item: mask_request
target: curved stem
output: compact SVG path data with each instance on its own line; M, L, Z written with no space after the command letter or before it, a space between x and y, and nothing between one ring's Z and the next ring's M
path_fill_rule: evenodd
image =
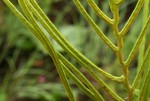
M146 23L139 36L134 46L129 55L129 56L125 62L126 65L129 65L132 60L135 56L141 43L143 38L146 33L146 31L149 27L150 23L150 16L149 16L147 21L146 22Z
M150 75L150 71L149 70L148 74L147 74L145 79L143 83L144 84L142 88L142 89L139 100L141 101L145 101L149 100L149 92L146 92L150 90L149 88L150 78L149 80ZM146 97L146 95L147 95L147 96Z
M58 52L59 59L63 62L61 63L65 64L65 66L73 72L79 79L81 81L91 90L89 91L92 91L94 95L95 95L97 99L101 99L102 98L100 94L98 92L89 81L79 70L75 67L65 58L59 53Z
M27 2L26 4L27 0L18 0L21 7L24 13L27 17L28 19L31 23L35 29L37 33L39 33L41 40L43 40L45 48L46 48L49 54L52 58L53 61L60 76L61 80L62 81L66 91L67 91L68 96L70 100L71 101L75 101L75 99L73 95L72 91L68 82L66 76L62 67L58 59L58 57L56 53L56 51L52 46L47 38L44 34L43 32L38 25L35 19L34 19L32 14L28 8L28 7L27 3L28 4Z
M144 1L145 0L138 0L137 4L135 8L127 22L119 34L123 37L125 36L125 35L128 31L135 20L141 9L143 5Z
M133 88L136 88L140 79L141 75L142 77L142 73L144 70L144 68L149 60L150 56L150 43L149 46L147 50L146 55L144 58L144 60L138 72L132 85Z
M142 64L144 59L144 54L146 46L145 48L146 43L145 45L146 41L146 35L144 35L143 39L139 48L138 62L138 67L137 68L139 71L139 67L140 68ZM149 15L149 8L150 10L149 5L150 1L149 0L145 0L144 3L143 11L142 12L143 16L143 20L142 23L143 21L142 25L144 26L146 22Z
M89 5L90 5L92 9L96 12L97 15L101 18L107 23L110 25L114 24L113 23L113 20L111 19L101 11L99 7L97 6L93 0L87 0Z
M66 66L62 63L63 64L61 64L63 68L65 73L77 86L88 96L94 100L98 101L98 99L96 99L93 93L83 84L82 83L82 82L78 80ZM103 98L98 98L102 101L104 101Z

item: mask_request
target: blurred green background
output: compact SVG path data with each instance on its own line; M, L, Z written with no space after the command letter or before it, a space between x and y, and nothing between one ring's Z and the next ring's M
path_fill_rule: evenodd
M0 101L68 101L67 96L63 87L60 81L56 70L51 59L42 46L38 41L32 34L16 17L1 0L0 3ZM115 55L98 36L93 30L83 17L78 11L72 1L68 0L37 0L39 4L44 11L47 15L69 42L81 52L88 58L101 68L115 75L121 75L122 71L119 64L115 57ZM132 27L124 39L124 45L123 52L125 59L126 59L134 44L141 30L142 26L142 19L144 14L141 11ZM115 39L113 35L112 30L106 23L99 18L89 6L85 0L81 2L91 17L102 30L109 39L116 43ZM48 36L52 43L54 47L86 75L88 79L92 82L107 100L107 101L111 101L111 99L106 93L101 91L99 86L74 59L70 58L70 56L49 36ZM126 0L120 8L120 18L119 29L121 30L134 8L136 4L137 0ZM109 8L109 0L94 0L103 11L110 17L112 17L112 14ZM85 95L70 81L70 83L72 86L74 94L79 101L92 101ZM118 85L115 83L108 81L104 79L110 87L120 94L120 96L125 97L126 95L125 91L122 85ZM131 82L135 75L136 71L137 61L137 56L130 66L131 66L130 78ZM12 1L16 7L20 10L17 0ZM147 43L149 43L150 38L150 34L147 34ZM150 33L150 30L147 32Z

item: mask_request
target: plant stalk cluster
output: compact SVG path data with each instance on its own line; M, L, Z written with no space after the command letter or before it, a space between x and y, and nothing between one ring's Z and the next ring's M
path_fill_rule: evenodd
M131 27L131 26L135 20L141 9L144 3L144 0L138 0L138 1L134 10L125 25L121 31L119 31L119 9L120 5L123 4L123 0L111 0L109 1L109 5L113 15L113 18L108 17L96 4L93 0L87 0L87 1L90 6L100 18L104 20L108 25L112 27L114 36L117 40L117 44L115 45L103 32L96 24L84 8L79 0L73 0L74 3L84 17L99 36L106 44L109 47L116 53L116 56L118 60L123 71L123 75L119 77L118 77L106 72L97 66L92 62L88 59L69 43L65 38L48 18L39 6L35 0L18 0L20 6L23 12L23 14L8 0L3 0L6 4L12 11L24 24L37 38L42 44L46 50L47 50L53 61L59 74L61 80L67 93L70 100L71 101L76 101L73 94L72 90L68 81L68 78L72 80L84 93L95 101L104 101L104 98L84 75L71 63L55 49L49 39L47 38L39 24L40 23L43 27L56 42L73 58L90 74L107 93L115 100L120 101L124 101L124 98L121 97L108 86L100 77L101 76L107 77L106 78L124 85L128 92L128 98L127 96L128 101L133 101L134 93L134 92L137 87L137 83L138 83L145 66L144 62L145 63L148 63L147 59L149 59L150 48L147 49L146 55L143 56L143 62L140 66L137 74L133 83L132 85L129 81L129 66L131 62L135 56L145 35L148 28L150 24L150 16L146 15L148 16L146 22L145 20L144 26L129 55L127 59L125 61L122 51L122 49L124 45L124 41L123 39ZM150 81L148 81L148 77L150 73L148 72L144 79L145 85L141 91L145 93L146 91L144 90L148 85L145 84ZM141 99L143 99L142 94L140 98ZM144 9L148 9L148 6L147 8Z

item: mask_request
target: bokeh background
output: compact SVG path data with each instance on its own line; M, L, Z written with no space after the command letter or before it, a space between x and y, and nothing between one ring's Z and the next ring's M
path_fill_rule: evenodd
M38 41L32 34L16 17L1 0L0 1L0 101L69 101L66 94L64 89L61 83L55 67L51 59L40 43ZM122 70L119 65L114 53L106 45L93 30L84 18L79 12L71 0L37 0L39 4L43 10L60 31L72 45L85 55L88 58L97 65L110 73L118 76L122 74ZM134 44L142 28L143 16L143 9L142 9L135 22L124 39L124 45L123 52L125 59L126 59ZM102 30L109 39L116 43L115 39L113 35L112 30L104 21L101 20L89 6L86 0L81 0L82 3L91 17ZM49 38L53 44L54 47L70 61L81 71L86 75L86 76L108 101L112 101L110 97L106 93L102 91L100 86L93 80L79 64L73 59L49 36ZM119 29L121 30L128 19L134 8L138 0L126 0L120 8L120 18ZM92 101L84 94L78 88L75 84L70 81L74 94L78 101ZM122 85L117 84L109 81L107 79L103 78L108 85L115 91L119 93L121 97L126 97L126 92ZM94 0L101 9L110 17L113 17L109 7L109 0ZM137 56L132 62L130 66L130 83L134 77L136 72L137 62ZM20 10L17 0L12 0L15 6ZM147 43L149 43L150 38L150 34L147 34ZM150 33L150 30L147 32Z

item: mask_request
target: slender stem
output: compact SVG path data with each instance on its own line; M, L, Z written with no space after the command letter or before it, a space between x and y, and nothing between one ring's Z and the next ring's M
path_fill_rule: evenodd
M113 23L113 20L108 17L108 16L103 13L93 0L87 0L89 5L90 5L92 9L96 12L97 15L101 18L107 23L110 25L114 24Z
M68 68L62 63L63 64L61 64L64 70L66 75L80 88L85 94L94 100L97 100L98 101L98 99L96 99L93 93L83 84L82 83L82 82L78 80ZM102 101L104 101L103 98L98 98Z
M66 65L67 68L71 70L75 75L76 73L76 75L79 79L81 81L91 90L89 91L92 91L94 95L95 95L97 99L101 99L101 96L98 92L89 81L79 70L75 67L65 58L59 53L58 54L59 58L62 62L62 63Z
M148 95L150 93L146 92L150 90L149 89L148 87L150 82L149 76L150 78L150 71L149 71L143 83L145 85L143 85L140 97L139 101L140 100L141 101L145 101L149 99L149 95ZM147 99L146 94L148 97ZM148 89L147 90L147 88L148 88ZM147 94L147 93L148 93L148 94Z
M135 8L127 22L119 34L123 37L124 35L125 37L125 35L128 31L135 20L141 9L143 5L144 1L145 0L138 0L138 1Z
M148 61L150 54L150 44L148 50L146 57L145 57L142 65L141 66L140 70L138 72L132 85L133 88L136 88L137 86L143 71L144 71L144 67L145 67L147 61Z
M128 78L129 78L128 75L128 68L124 63L123 55L122 51L123 43L123 37L119 35L118 22L119 24L119 7L121 3L120 2L122 2L122 0L121 0L116 3L116 2L117 1L114 0L110 1L110 6L112 13L113 11L114 22L112 26L112 27L114 31L114 36L116 37L118 45L118 51L116 51L117 59L118 57L119 62L123 69L125 79L124 84L124 85L126 88L128 92L128 100L131 101L132 101L133 93L133 91L130 85Z
M56 53L56 51L52 46L49 41L40 28L36 22L36 20L34 19L32 14L28 8L28 7L27 3L28 4L27 2L26 4L27 0L19 0L19 3L22 8L22 9L24 13L27 17L35 29L37 33L38 32L40 36L41 34L41 39L43 40L45 44L44 45L48 52L52 58L58 72L65 88L67 92L68 96L70 100L71 101L75 101L75 99L73 95L72 91L70 87L65 74L64 75L64 71L63 68L62 68L60 63L58 59L58 57Z
M146 43L145 45L146 41L146 35L144 35L143 39L139 48L138 62L138 66L137 69L138 71L141 66L143 62L144 58L145 47ZM146 22L149 15L149 0L145 0L144 3L143 12L142 12L144 16L143 17L143 26L144 26Z
M126 65L129 65L132 60L135 56L137 52L140 45L140 43L141 43L143 38L146 33L146 31L149 27L150 23L150 16L149 16L144 27L143 28L135 44L129 55L129 56L125 62Z
M146 97L148 89L145 88L148 83L149 82L144 82L149 78L148 73L149 71L147 67L148 65L147 59L148 60L150 60L147 56L149 55L150 51L150 44L146 51L145 53L145 47L146 37L145 38L146 34L145 34L141 43L139 49L138 61L137 74L132 85L134 89L135 88L138 89L138 88L142 90L139 91L141 91L140 96L140 101L146 101L146 98L148 97ZM144 25L148 22L146 22L149 15L149 2L150 2L149 0L145 0L144 2L143 13L142 11L143 15L143 26L145 27ZM147 64L146 66L144 65ZM140 84L140 88L139 86ZM143 96L144 95L146 96Z

